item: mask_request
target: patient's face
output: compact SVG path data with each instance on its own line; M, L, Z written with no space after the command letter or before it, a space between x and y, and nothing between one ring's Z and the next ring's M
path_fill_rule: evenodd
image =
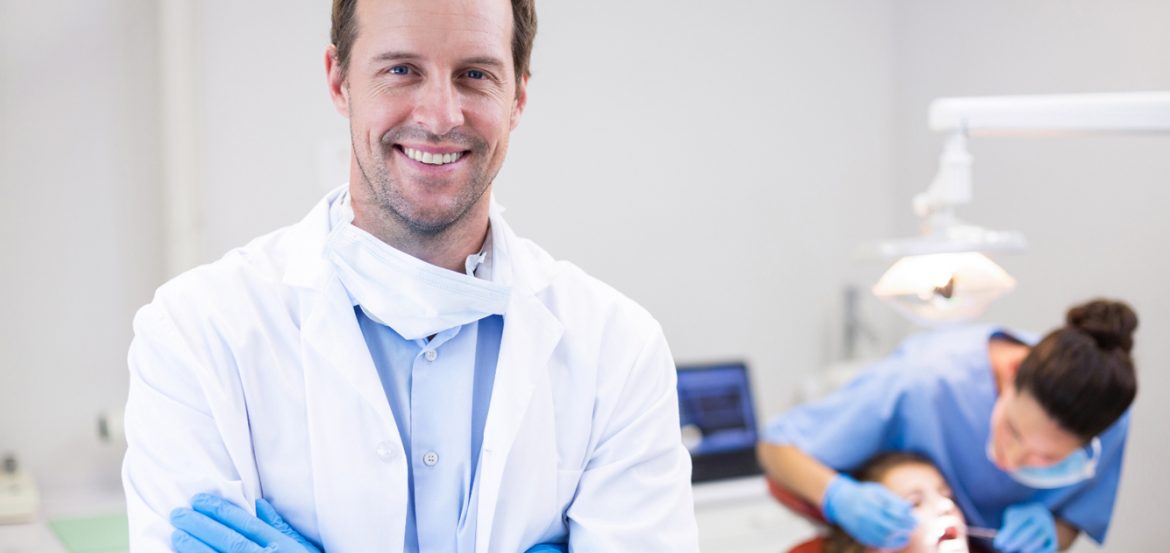
M953 501L952 491L940 473L933 466L917 463L906 463L890 469L881 480L882 484L912 504L919 524L912 535L909 545L900 551L906 553L967 552L965 520Z

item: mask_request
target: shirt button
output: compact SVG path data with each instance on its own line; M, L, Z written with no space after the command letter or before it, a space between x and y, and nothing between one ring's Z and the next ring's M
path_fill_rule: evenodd
M396 456L395 449L390 441L383 441L376 444L375 452L380 459L386 462L392 461Z
M434 350L428 350L423 354L427 361L433 362L437 357L437 352Z
M432 467L437 464L439 460L439 455L435 452L431 451L423 454L423 463L429 467Z

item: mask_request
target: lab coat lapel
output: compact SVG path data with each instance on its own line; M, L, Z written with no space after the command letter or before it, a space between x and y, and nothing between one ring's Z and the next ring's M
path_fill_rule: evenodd
M381 419L393 423L393 416L380 379L357 320L353 306L340 281L334 278L329 281L318 304L302 328L302 340L306 349L306 357L316 360L323 369L340 375Z
M387 551L402 545L407 504L407 474L401 438L347 293L337 277L328 277L318 293L302 326L302 349L305 371L307 421L318 522L323 542L330 551ZM353 504L363 504L363 510L354 511Z
M507 313L504 317L504 326L494 385L487 419L477 475L478 489L478 516L476 530L476 552L488 552L494 520L501 501L501 488L505 465L526 416L546 416L551 418L552 414L531 414L532 395L537 385L548 389L546 372L551 357L563 333L563 327L559 321L533 293L514 290Z

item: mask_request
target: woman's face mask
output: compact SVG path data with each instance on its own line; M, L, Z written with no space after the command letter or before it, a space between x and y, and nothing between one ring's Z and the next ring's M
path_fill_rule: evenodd
M1039 489L1067 486L1093 477L1100 450L1100 441L1095 439L1087 448L1079 437L1066 430L1050 417L1030 394L1017 392L1013 386L1008 386L997 401L991 419L991 429L987 450L988 459L1023 485Z
M1016 481L1026 486L1037 489L1049 489L1070 486L1091 478L1095 475L1097 463L1101 453L1101 443L1098 438L1094 438L1089 446L1079 449L1058 463L1048 466L1039 467L1025 466L1007 472ZM988 457L992 458L991 443L988 447Z

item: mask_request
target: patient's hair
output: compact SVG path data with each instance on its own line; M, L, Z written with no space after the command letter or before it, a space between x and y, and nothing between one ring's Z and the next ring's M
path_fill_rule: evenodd
M905 452L886 452L874 456L860 467L851 473L854 479L860 482L880 482L893 469L907 465L924 465L935 469L935 465L928 459L915 453ZM824 553L862 553L867 549L839 527L834 525L830 527L829 534L825 537Z
M1137 391L1136 371L1130 354L1133 346L1133 334L1138 325L1137 314L1123 302L1097 299L1072 308L1066 314L1066 324L1045 336L1021 363L1015 378L1017 391L1028 393L1064 428L1086 441L1100 434L1121 417L1133 402Z

